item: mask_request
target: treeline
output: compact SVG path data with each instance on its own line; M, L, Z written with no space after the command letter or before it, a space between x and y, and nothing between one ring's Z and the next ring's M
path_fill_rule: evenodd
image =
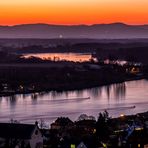
M88 88L96 86L109 84L114 83L122 82L124 81L126 77L125 72L123 72L122 68L118 67L115 69L110 67L106 67L96 70L98 69L92 69L87 65L83 64L85 65L77 66L70 66L72 67L67 66L59 68L60 67L24 67L22 64L22 67L1 67L0 70L0 84L1 92L4 92L5 85L7 85L7 89L5 91L10 90L21 93L26 92L48 91L53 90L62 91L66 90L81 89Z
M143 65L147 65L148 63L148 46L144 46L146 47L137 47L127 48L111 49L101 49L101 48L96 50L96 55L95 55L100 61L100 59L105 60L103 59L118 60L125 60L131 62L139 62L145 64Z
M58 40L54 42L51 40L45 40L46 42L46 44L40 43L41 42L40 40L36 40L32 43L31 38L29 43L29 41L25 44L22 43L22 44L19 45L21 42L21 40L16 41L16 42L18 45L14 46L9 46L1 45L2 43L1 44L0 42L0 46L3 51L21 53L36 53L55 52L89 52L93 53L97 49L114 49L112 50L117 49L125 48L123 49L129 48L133 48L148 47L148 45L147 41L135 40L86 40L88 39L84 40L73 41L72 39Z

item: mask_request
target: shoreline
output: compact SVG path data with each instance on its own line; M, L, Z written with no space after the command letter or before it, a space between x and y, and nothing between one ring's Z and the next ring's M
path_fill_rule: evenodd
M140 117L144 119L148 119L148 109L147 111L139 112L132 114L122 114L118 116L114 117L110 116L110 113L109 116L109 118L113 120L117 120L122 118L126 119L124 118L131 119L136 118L136 117L140 118ZM20 124L33 124L39 119L33 119L35 120L31 119L33 120L27 120L29 119L25 120L26 119L19 120L16 119L16 121L19 121ZM68 117L71 121L75 122L78 120L76 119L72 119L68 116L57 116L52 118L55 120L60 117ZM46 120L48 120L49 126L50 129L50 125L54 122L49 120L48 119L47 117ZM0 123L7 123L10 121L5 122L7 121L2 122L1 120ZM95 116L95 120L97 121L97 117L99 116ZM99 113L103 113L105 110L104 111L97 112ZM108 110L106 110L107 112L109 113ZM26 121L30 121L28 122L24 122ZM40 119L42 119L41 117Z
M118 81L114 81L106 83L98 84L92 84L88 86L84 87L83 86L70 88L68 87L66 87L63 89L58 88L60 89L45 89L35 90L19 91L13 91L13 90L9 92L1 93L0 92L0 97L8 97L17 95L26 94L41 93L47 93L53 91L59 92L68 91L82 90L89 89L97 87L101 87L110 85L124 83L128 81L133 81L145 79L145 77L135 77L137 78L132 78Z

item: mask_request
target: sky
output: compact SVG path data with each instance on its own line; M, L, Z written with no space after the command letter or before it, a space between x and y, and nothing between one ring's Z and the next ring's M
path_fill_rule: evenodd
M89 24L87 25L105 23L122 22L128 24L148 24L148 0L0 0L0 25L8 25L37 23L58 24L65 24L69 25L74 24Z

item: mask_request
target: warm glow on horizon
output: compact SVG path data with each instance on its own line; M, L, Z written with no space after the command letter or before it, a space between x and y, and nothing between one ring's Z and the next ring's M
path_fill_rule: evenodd
M4 0L0 2L0 25L12 25L16 24L37 23L60 24L93 24L102 23L123 22L129 24L148 24L148 0Z

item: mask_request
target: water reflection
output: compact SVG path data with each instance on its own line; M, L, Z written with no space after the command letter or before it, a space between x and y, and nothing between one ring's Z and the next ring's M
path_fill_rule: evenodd
M95 87L97 88L92 88L87 90L90 95L91 96L96 99L100 98L100 97L102 94L102 87Z
M105 89L108 100L110 99L110 95L112 87L111 85L107 85L109 86L105 86Z
M121 98L125 98L126 92L126 87L125 83L118 83L120 84L113 85L114 89L114 91L116 98L123 99Z
M17 96L15 95L11 96L9 96L11 97L6 100L10 99L9 102L10 100L10 105L13 106L15 106L17 101Z
M89 89L80 90L70 91L65 91L59 92L55 91L47 92L41 92L29 94L15 95L9 97L8 96L6 100L11 103L10 104L11 106L15 106L17 100L22 98L25 99L31 98L31 99L34 103L37 102L38 99L43 99L45 98L53 100L59 99L63 100L66 99L70 99L87 97L91 97L93 99L98 99L104 96L106 96L108 100L109 101L114 98L114 99L118 99L117 100L125 98L126 92L126 87L125 83L118 83L120 84L107 85L107 86L91 88ZM2 101L0 98L0 102Z
M147 110L148 99L148 81L144 80L137 81L128 81L130 82L116 84L88 89L71 91L55 92L57 91L46 92L27 94L16 95L9 97L0 97L0 121L7 121L11 118L16 119L20 121L24 121L32 123L36 120L42 118L55 119L59 116L68 116L72 119L77 119L80 114L85 114L90 115L97 116L100 111L107 109L111 115L119 115L124 112L130 114ZM135 108L131 108L132 106L136 106Z
M38 93L35 93L31 94L31 96L32 100L36 100L40 95Z
M29 94L22 94L21 98L22 97L24 99L28 97L29 96L31 95Z
M79 90L77 90L76 93L77 96L79 97L83 96L83 91Z
M35 54L25 54L24 57L27 58L32 57L36 57L40 58L44 60L60 61L64 60L69 61L79 62L90 61L91 57L92 59L91 53L39 53Z

